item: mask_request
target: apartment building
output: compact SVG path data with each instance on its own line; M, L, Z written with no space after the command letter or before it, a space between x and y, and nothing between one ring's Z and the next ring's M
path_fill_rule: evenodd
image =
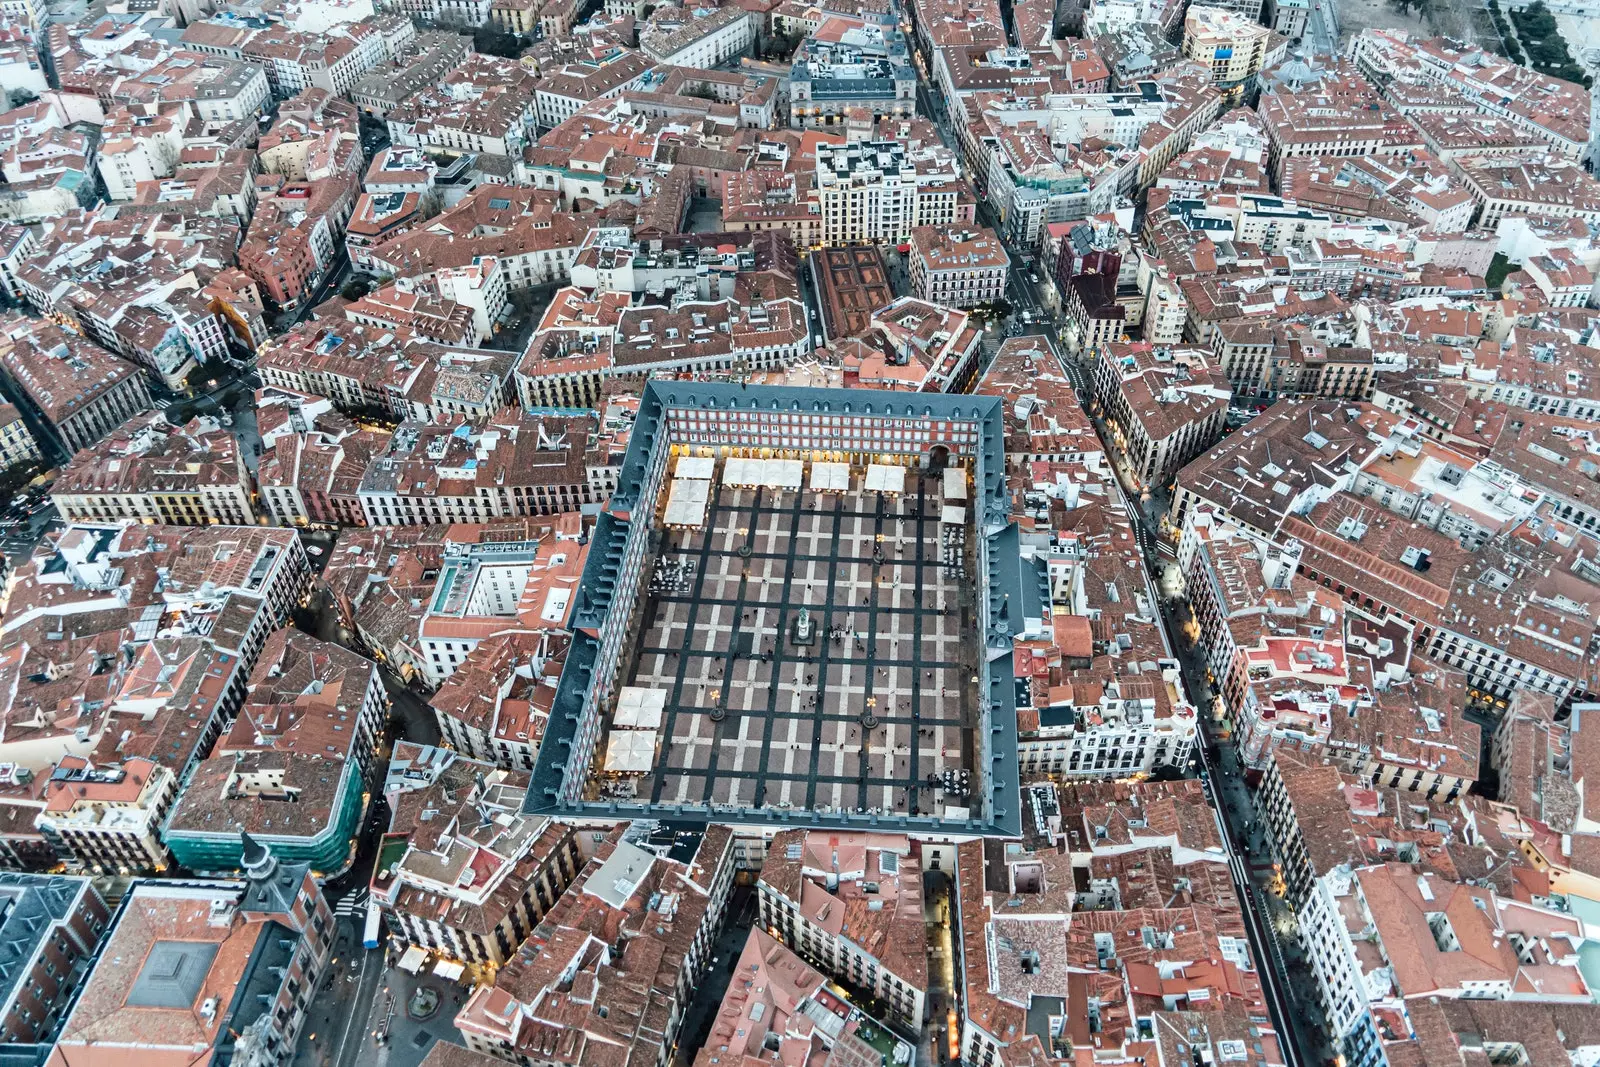
M447 348L410 326L390 326L390 314L363 315L357 307L357 317L342 320L312 317L281 337L258 358L258 369L267 386L326 397L345 413L356 415L374 411L394 420L425 420L448 417L487 420L504 409L507 399L505 384L515 355L491 349Z
M1595 636L1593 620L1580 605L1600 595L1593 572L1570 546L1528 543L1520 538L1499 536L1470 554L1453 538L1417 525L1344 492L1300 515L1285 518L1281 535L1299 540L1306 548L1302 571L1353 602L1398 618L1416 628L1416 644L1433 660L1466 672L1471 698L1504 703L1519 688L1548 694L1561 706L1588 685L1585 663Z
M174 770L143 758L128 759L119 765L98 766L83 757L64 757L50 774L44 792L45 805L34 824L71 870L93 875L126 875L164 872L170 864L171 857L159 834L179 788Z
M709 9L662 8L640 29L639 42L642 52L658 64L697 68L711 68L751 51L756 41L756 19L752 13L735 4Z
M917 296L932 303L965 309L985 304L993 304L1003 299L1010 269L1010 258L998 236L991 230L980 228L976 230L954 229L944 226L917 226L910 233L909 267L913 290Z
M456 669L448 675L430 700L442 736L457 752L496 766L525 771L533 770L548 717L548 705L555 695L550 675L559 671L565 640L558 632L546 629L495 634L476 643Z
M1222 434L1233 390L1221 373L1210 366L1205 350L1189 348L1165 348L1145 342L1133 344L1114 343L1102 347L1094 371L1094 387L1113 433L1140 485L1162 485L1169 481L1183 465L1211 446Z
M1465 376L1464 389L1468 398L1479 403L1503 403L1563 422L1592 425L1600 422L1600 399L1588 385L1600 370L1600 361L1591 356L1588 347L1575 343L1569 334L1560 329L1536 329L1519 327L1501 344L1498 354L1489 346L1484 351L1489 357ZM1482 321L1469 314L1464 317L1468 330ZM1461 320L1462 312L1446 308L1442 313ZM1458 343L1475 343L1478 338L1464 335Z
M1250 316L1216 323L1212 345L1213 360L1233 387L1235 406L1263 406L1285 397L1309 397L1363 401L1371 399L1375 372L1374 356L1370 348L1321 339L1301 325L1279 326L1268 316Z
M483 522L492 519L576 510L601 501L603 475L590 469L597 428L593 415L530 416L509 408L501 417L475 426L462 419L403 423L391 437L388 446L371 460L357 494L370 526L430 522Z
M161 412L147 419L131 420L112 435L74 456L51 487L51 498L66 522L134 521L175 525L252 524L255 520L251 479L235 437L212 420L193 419L183 427L173 427Z
M1278 84L1262 94L1257 109L1268 136L1270 167L1281 178L1283 160L1300 156L1339 157L1346 158L1397 154L1425 147L1423 137L1352 65L1339 61L1306 81L1294 80Z
M714 1067L736 1053L756 1059L756 1050L785 1059L810 1058L825 1049L829 1057L870 1059L887 1055L890 1062L910 1062L915 1054L911 1046L875 1018L834 994L823 975L761 928L750 931L707 1039L694 1060L696 1067Z
M12 586L7 616L0 625L14 654L3 666L3 713L8 723L0 758L35 775L46 775L65 756L81 756L100 768L148 758L180 775L207 749L242 698L248 667L271 631L283 623L302 595L309 566L299 539L289 531L237 526L150 526L124 522L113 524L71 524L20 570ZM42 712L43 707L57 708L63 691L101 693L100 699L71 702L71 714ZM59 623L64 611L74 620L67 630Z
M38 410L50 438L48 449L56 455L70 456L90 446L152 406L146 381L138 369L62 326L12 315L0 321L0 372L11 400Z
M1486 462L1468 452L1444 445L1420 433L1416 421L1399 422L1381 448L1366 460L1350 485L1351 492L1377 502L1392 511L1455 539L1466 549L1475 550L1490 539L1534 515L1543 490L1493 461Z
M536 563L551 564L559 553L566 559L581 552L582 521L575 512L548 519L512 519L479 526L395 526L346 531L347 550L335 554L323 573L345 624L373 654L406 679L421 676L432 689L457 669L479 640L535 627L518 625L516 617L485 618L482 609L492 589L523 581L520 572L503 572L487 585L477 606L468 611L471 601L450 604L451 611L424 651L425 604L431 608L439 594L438 579L456 574L458 568L445 566L471 560L480 542L496 539L518 547L509 555L514 564L523 552ZM446 635L465 620L483 631L447 648L434 639L457 640Z
M17 281L16 270L38 250L38 243L31 228L11 223L0 223L0 292L15 300L23 299Z
M146 881L134 884L117 914L57 1038L53 1055L60 1064L95 1060L113 1038L121 1056L161 1060L174 1048L231 1048L233 1061L269 1064L290 1059L331 960L336 929L334 915L308 865L280 863L267 848L245 836L241 850L242 881Z
M190 107L181 103L161 108L145 105L117 109L107 114L105 123L101 130L101 144L96 163L110 199L117 201L133 200L138 183L172 176L183 145L182 128L191 116Z
M594 101L612 98L638 86L655 67L651 59L637 51L617 47L604 56L585 59L542 68L534 93L538 123L541 128L552 129Z
M822 221L822 244L829 245L860 243L904 242L916 227L971 225L976 206L953 154L940 147L926 146L912 151L897 141L865 141L842 144L818 144L816 151L816 186Z
M1263 69L1281 60L1287 48L1287 38L1257 21L1225 8L1197 5L1189 8L1185 18L1182 51L1185 57L1203 64L1210 72L1213 83L1225 91L1239 88Z
M352 144L346 144L347 163L339 172L325 174L313 180L280 180L265 189L238 255L240 269L258 284L259 290L271 305L283 310L297 309L308 295L313 294L335 259L358 198L360 150Z
M550 646L535 640L545 632L563 629L572 609L571 590L583 568L587 548L574 542L581 525L571 523L571 536L549 535L470 543L451 542L443 548L441 569L431 599L419 610L413 633L420 673L432 685L440 686L463 667L482 680L485 664L502 657L502 666L515 661L510 678L499 679L500 685L529 698L555 656ZM503 699L497 701L494 740L488 735L481 710L464 707L464 691L441 692L451 735L471 740L495 762L519 763L536 756L541 724L534 708L507 707ZM502 645L495 640L503 634L519 634L517 639ZM486 734L480 747L471 732ZM487 645L477 663L473 662L474 652ZM504 746L495 743L501 733L508 735Z
M1093 655L1086 655L1079 621L1073 620L1062 626L1063 636L1054 639L1064 666L1073 661L1091 661L1073 679L1034 695L1033 704L1019 729L1019 765L1024 772L1056 776L1068 780L1123 778L1187 765L1195 738L1196 710L1182 699L1173 678L1160 673L1140 680L1125 673L1099 675L1103 682L1097 687L1092 672ZM1037 690L1038 672L1021 679ZM1030 664L1040 646L1029 645Z
M41 458L41 452L38 445L23 419L19 410L12 404L0 402L0 469L8 469L14 466L37 461Z
M1145 338L1155 346L1175 347L1181 342L1188 315L1188 302L1182 286L1167 274L1163 266L1158 263L1152 264L1147 257L1142 257L1137 277L1144 300L1142 327Z
M784 830L772 838L757 886L761 925L795 953L846 986L875 997L893 1019L917 1030L925 1020L928 977L922 917L923 895L920 851L903 835Z
M1019 767L1026 773L1047 774L1070 780L1093 780L1145 775L1187 766L1198 734L1197 708L1188 700L1163 629L1153 620L1157 593L1138 561L1137 542L1118 482L1099 457L1087 456L1040 470L1036 464L1018 465L1031 491L1022 512L1041 524L1022 537L1021 556L1038 582L1038 597L1013 615L1014 672L1017 689ZM1062 511L1078 513L1082 521L1070 536L1044 532Z
M1554 956L1566 958L1571 916L1557 896L1517 892L1524 878L1558 885L1556 868L1541 869L1537 848L1530 848L1537 827L1514 807L1467 796L1450 805L1423 803L1416 795L1357 780L1337 766L1282 754L1263 773L1257 808L1284 881L1284 895L1295 910L1334 1048L1356 1067L1376 1067L1420 1048L1453 1042L1453 1034L1435 1034L1443 1012L1455 1013L1455 1024L1480 1032L1489 1023L1511 1045L1533 1040L1555 1049L1562 1041L1549 1031L1555 1013L1588 1010L1568 1004L1574 986L1550 982L1522 996L1496 990L1494 971L1542 964L1542 945L1527 953L1525 923L1545 927ZM1474 956L1465 973L1454 971L1456 947L1476 935L1480 914L1501 934L1486 944L1511 947ZM1376 984L1370 981L1375 971L1391 963L1395 968ZM1423 923L1409 939L1398 931L1411 921ZM1410 890L1410 902L1391 894L1398 885ZM1435 981L1452 972L1464 985Z
M1551 152L1575 160L1594 156L1589 95L1582 87L1474 47L1460 48L1446 38L1425 38L1403 30L1365 28L1348 44L1351 61L1392 100L1402 104L1415 99L1421 107L1436 106L1442 98L1456 108L1464 105L1483 115L1498 119L1541 138Z
M1002 397L1008 471L1020 471L1031 463L1078 464L1096 474L1106 469L1104 448L1055 347L1044 337L1024 335L1006 339L973 389L976 394Z
M461 33L428 30L417 34L415 41L390 64L381 65L362 76L350 88L349 99L365 113L381 119L413 94L438 83L465 62L471 50L471 40Z
M468 347L485 343L503 325L510 310L507 276L497 256L476 257L471 263L456 267L443 267L434 274L433 285L440 298L470 311L475 332Z
M365 779L387 719L388 700L374 662L294 629L279 629L266 638L249 677L246 696L235 720L197 765L168 818L164 839L176 861L191 871L229 871L249 859L250 849L240 841L259 834L280 855L297 857L320 873L333 874L349 866L364 809ZM315 747L303 745L301 739L314 733L327 741Z
M527 773L501 770L443 750L426 750L427 759L415 759L397 789L389 790L392 832L406 837L406 851L380 875L372 893L397 939L438 959L470 969L474 978L487 978L511 958L575 878L583 864L576 827L520 812L528 787Z
M1464 157L1453 161L1477 208L1476 226L1493 229L1509 214L1557 218L1575 218L1591 223L1600 222L1600 183L1579 162L1542 152L1528 153L1500 153Z
M409 20L386 16L343 24L318 33L301 32L280 24L254 33L241 45L241 57L264 68L275 95L285 100L307 89L319 88L339 97L347 96L364 75L399 53L416 39L416 30Z
M1351 653L1370 655L1380 676L1372 713L1333 723L1327 746L1327 757L1356 779L1434 803L1451 803L1468 791L1480 777L1481 728L1464 717L1460 710L1467 705L1467 677L1463 671L1443 668L1421 657L1413 657L1399 681L1393 676L1400 669L1381 658L1384 640L1398 638L1399 628L1349 616L1346 644Z
M1127 307L1118 300L1116 275L1089 273L1074 275L1068 279L1064 296L1065 310L1069 325L1070 343L1077 352L1094 352L1123 339L1127 323Z
M583 831L592 848L591 858L490 985L477 986L454 1021L469 1049L517 1064L545 1060L552 1039L569 1047L606 1047L616 1050L617 1067L663 1067L671 1061L688 1001L714 954L735 872L731 831L724 825L669 835L664 847L655 845L639 823L632 830ZM567 949L599 941L613 950L574 955ZM575 996L577 990L592 990L593 997Z
M42 1063L48 1058L56 1036L110 920L111 910L88 877L0 872L0 939L9 949L9 959L0 980L0 1036L11 1055Z
M956 974L963 1009L958 1040L963 1064L1011 1066L1068 1059L1081 1043L1094 1042L1098 1059L1135 1061L1157 1043L1160 1059L1174 1063L1238 1062L1270 1067L1286 1062L1266 1009L1260 965L1248 948L1243 915L1228 873L1221 833L1206 808L1201 783L1120 782L1023 785L1025 838L989 854L981 841L954 846L955 890L962 940ZM1089 1006L1087 1031L1027 1026L1027 1019L1064 1011L1076 988ZM1144 975L1160 976L1161 986L1144 986Z
M515 381L525 409L552 406L594 405L606 380L613 378L642 378L661 373L726 373L737 368L757 371L789 367L810 352L811 337L800 301L789 296L770 300L675 301L674 306L650 303L636 305L618 313L612 327L602 330L571 323L538 332L515 372Z
M303 526L315 523L333 526L364 526L367 520L357 491L373 456L385 449L390 436L383 431L353 430L334 419L318 420L329 429L313 428L305 433L285 433L263 448L255 478L263 511L279 526Z
M1577 966L1571 944L1581 939L1579 919L1549 903L1535 903L1462 882L1412 863L1392 862L1352 870L1342 893L1313 897L1318 906L1307 907L1303 942L1315 945L1312 962L1335 1035L1349 1036L1367 1014L1390 1016L1415 998L1509 1000L1532 973L1548 976L1531 998L1549 1004L1582 1004L1590 995ZM1462 952L1462 945L1480 943L1491 947L1483 954ZM1374 982L1374 972L1381 972L1386 982Z

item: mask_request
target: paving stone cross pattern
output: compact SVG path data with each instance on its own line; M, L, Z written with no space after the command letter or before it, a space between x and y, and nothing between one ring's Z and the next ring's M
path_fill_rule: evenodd
M903 498L858 491L838 495L719 486L702 530L664 532L657 565L690 580L658 584L648 599L631 684L668 691L657 765L639 784L640 794L658 803L943 814L948 804L967 806L968 798L942 787L943 777L971 767L976 632L958 571L946 565L942 544L938 479L911 477ZM808 608L816 639L803 646L792 638L802 606Z

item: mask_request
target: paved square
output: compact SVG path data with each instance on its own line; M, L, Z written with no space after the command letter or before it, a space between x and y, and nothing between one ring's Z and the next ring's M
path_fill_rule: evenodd
M702 530L662 531L659 554L645 562L650 576L631 664L623 663L625 684L667 691L666 712L651 772L600 788L623 788L650 802L937 815L970 806L963 782L973 763L977 659L972 584L964 574L968 530L941 522L940 478L907 471L906 494L898 499L856 489L842 494L716 486ZM804 609L815 628L811 644L796 644L793 630Z

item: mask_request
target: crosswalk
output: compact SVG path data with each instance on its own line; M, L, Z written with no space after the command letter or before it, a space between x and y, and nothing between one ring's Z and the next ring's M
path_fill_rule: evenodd
M360 915L364 915L368 892L367 887L361 887L348 894L335 905L334 912L337 917L348 918L354 918Z

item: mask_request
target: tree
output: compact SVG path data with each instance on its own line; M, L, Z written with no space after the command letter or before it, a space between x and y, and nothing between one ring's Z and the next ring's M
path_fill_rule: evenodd
M357 301L370 292L370 284L363 278L351 278L341 290L341 296L350 301Z
M503 31L490 24L485 24L474 31L474 48L480 53L511 59L517 59L525 45L520 37Z

